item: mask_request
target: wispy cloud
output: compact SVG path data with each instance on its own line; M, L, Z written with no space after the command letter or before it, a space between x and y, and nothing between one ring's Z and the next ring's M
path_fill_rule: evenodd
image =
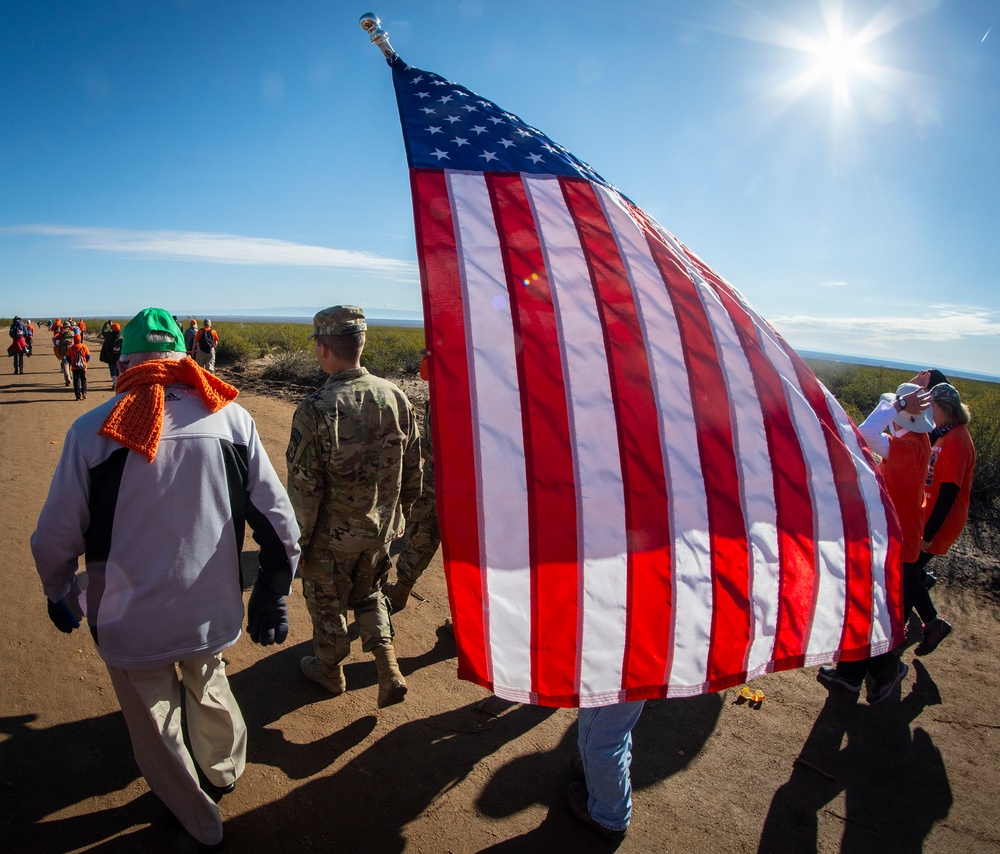
M213 233L172 231L139 231L93 227L79 227L45 224L0 227L0 234L19 234L67 239L75 248L165 259L241 265L297 266L362 270L394 276L404 280L417 280L417 268L414 262L394 259L363 252L296 243L282 240Z
M807 338L815 342L829 338L840 341L863 342L876 346L906 341L946 342L978 337L1000 335L1000 315L996 312L975 308L948 308L937 313L914 317L896 315L878 316L870 315L855 317L820 317L801 315L771 316L770 322L785 338Z
M835 280L824 282L819 286L824 287L847 287L847 282L843 281Z

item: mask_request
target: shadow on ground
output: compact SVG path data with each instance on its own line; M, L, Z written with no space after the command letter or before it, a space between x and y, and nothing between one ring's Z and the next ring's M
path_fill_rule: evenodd
M925 839L935 824L949 814L953 797L941 754L924 729L909 727L926 707L942 703L940 693L921 661L912 662L917 677L909 693L898 703L888 701L872 708L859 701L859 695L832 689L793 767L789 780L776 791L765 822L758 849L761 854L801 854L818 851L819 813L843 792L845 796L844 814L834 813L843 823L841 851L915 852L922 852Z

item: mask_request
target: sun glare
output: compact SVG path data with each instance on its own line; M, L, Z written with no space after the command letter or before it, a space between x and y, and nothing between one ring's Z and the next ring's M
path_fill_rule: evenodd
M839 124L847 117L878 116L889 110L893 101L900 102L914 84L902 70L881 64L880 40L904 22L921 13L921 5L894 3L888 0L882 8L875 8L867 19L859 20L856 7L845 0L814 0L822 20L804 30L801 19L796 23L765 13L753 12L741 23L737 33L743 37L789 49L794 59L780 70L777 66L765 95L772 116L776 117L804 99L825 93L830 98L831 118Z

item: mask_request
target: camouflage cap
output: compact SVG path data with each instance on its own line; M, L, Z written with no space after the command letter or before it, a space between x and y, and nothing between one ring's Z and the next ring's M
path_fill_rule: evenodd
M365 331L367 327L363 309L357 306L347 305L339 305L322 310L315 315L313 320L314 332L309 338L313 338L319 335L326 335L335 336L351 334Z
M931 388L930 392L933 402L949 404L955 406L961 403L961 399L960 394L956 388L948 383L939 383Z

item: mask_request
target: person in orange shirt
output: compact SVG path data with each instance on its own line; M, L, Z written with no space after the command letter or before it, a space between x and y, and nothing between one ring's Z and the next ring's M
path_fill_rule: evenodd
M927 591L935 579L924 569L933 556L946 554L962 532L967 521L976 460L976 451L968 427L971 416L957 389L948 382L940 382L929 388L936 427L931 435L932 444L931 455L926 477L925 508L926 518L921 542L922 552L915 567L924 593L917 593L914 605L923 622L923 638L914 651L921 656L931 653L952 630L951 624L939 617Z
M880 402L858 429L872 450L882 458L879 467L902 530L904 589L903 600L904 616L914 605L909 590L922 571L916 566L921 554L921 541L924 530L924 479L932 449L928 435L934 428L930 395L919 381L901 384L895 394L882 395ZM821 666L816 679L828 688L835 686L853 692L860 692L866 673L872 678L866 699L870 705L889 698L909 670L892 649L881 654L858 661L839 661L836 666ZM927 590L916 582L925 595Z
M75 335L73 343L68 350L67 357L68 363L72 372L74 391L77 400L87 399L87 379L86 375L87 365L91 357L89 350L83 342L81 335Z
M58 361L62 362L63 355L60 351L60 341L62 329L62 320L57 318L50 326L50 330L52 337L52 341L54 354Z
M215 370L216 348L218 346L219 336L212 327L211 320L205 318L202 329L197 332L195 338L194 354L197 364L213 374Z

